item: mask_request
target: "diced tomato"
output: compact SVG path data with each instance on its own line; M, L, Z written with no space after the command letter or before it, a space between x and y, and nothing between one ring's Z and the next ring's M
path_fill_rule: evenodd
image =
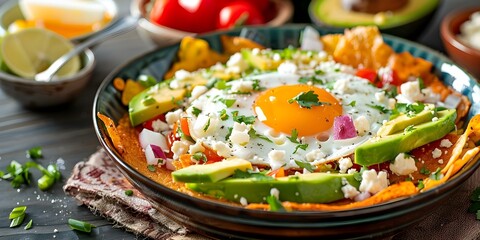
M181 118L180 121L180 126L182 131L185 136L192 136L190 135L188 119L186 118Z
M269 176L274 176L275 178L284 177L285 175L285 171L283 167L281 167L277 169L269 172L269 173L266 174Z
M153 126L152 126L154 121L159 120L163 121L163 122L167 121L165 119L165 114L161 114L157 116L149 120L148 120L141 125L143 129L144 128L154 131L153 130Z
M167 137L167 144L169 149L171 149L173 142L181 140L180 139L179 135L178 137L177 134L178 125L176 122L173 127L173 128L172 132L169 133Z
M207 159L206 165L207 164L208 164L221 161L225 158L223 157L218 155L214 150L207 146L203 145L203 146L205 149L204 153Z
M356 73L356 76L369 80L372 84L379 88L383 87L383 84L378 77L376 71L372 69L365 68L363 69L358 69Z

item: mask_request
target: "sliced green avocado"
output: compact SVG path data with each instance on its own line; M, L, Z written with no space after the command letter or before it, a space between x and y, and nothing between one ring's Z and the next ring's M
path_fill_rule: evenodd
M186 186L191 189L217 198L222 198L239 203L242 197L249 203L257 203L266 202L266 197L271 196L271 189L274 188L279 191L279 201L288 201L302 203L325 203L332 202L337 200L344 199L344 194L341 189L342 185L342 179L344 178L353 186L358 189L360 182L356 180L353 174L319 173L311 173L285 177L262 180L251 178L242 178L244 179L232 178L227 179L214 183L187 183Z
M435 108L433 104L425 105L424 110L419 113L412 116L408 116L407 114L402 114L396 118L391 120L387 122L378 130L377 135L382 137L396 133L402 131L406 128L411 125L418 125L425 122L430 121L436 116L435 112L430 109Z
M272 56L264 54L258 53L259 54L254 54L251 49L243 49L241 52L243 58L253 67L264 71L275 70L279 67L278 66L285 60L280 59L278 60L274 60Z
M202 165L192 165L182 169L172 172L172 176L175 182L181 182L195 183L199 182L216 182L222 179L232 176L236 170L246 171L253 168L250 162L246 160L238 158L231 158L223 161Z
M347 28L366 25L375 25L382 29L390 28L398 26L418 20L432 12L439 5L439 0L411 0L404 6L398 10L374 14L370 13L351 11L345 8L340 0L315 0L310 4L309 9L310 14L314 20L316 20L323 24L338 27Z
M132 98L129 104L129 115L132 126L138 125L160 114L164 113L177 107L177 102L183 99L187 89L170 89L166 83L161 82L141 92Z
M368 166L380 163L394 159L398 154L410 151L425 144L439 139L455 129L456 110L452 109L438 111L438 121L430 121L417 125L412 125L411 129L407 128L402 132L387 136L374 138L362 144L357 148L355 150L355 163L364 166Z

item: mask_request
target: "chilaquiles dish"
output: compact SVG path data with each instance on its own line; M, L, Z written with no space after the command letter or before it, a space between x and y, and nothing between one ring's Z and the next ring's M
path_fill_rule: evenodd
M221 54L210 49L207 42L200 39L186 38L181 42L178 57L163 81L157 83L148 76L140 76L138 81L115 79L114 86L122 92L122 102L130 108L128 114L116 123L100 112L97 116L104 122L113 144L126 162L147 176L168 187L195 197L212 199L253 209L298 211L323 210L344 210L368 206L418 194L445 182L455 174L468 162L479 159L480 117L475 115L468 123L464 122L470 106L468 98L446 86L432 72L432 63L406 52L396 53L384 41L377 28L371 27L358 27L344 32L307 39L305 32L301 48L269 49L247 39L228 36L220 37L225 51Z

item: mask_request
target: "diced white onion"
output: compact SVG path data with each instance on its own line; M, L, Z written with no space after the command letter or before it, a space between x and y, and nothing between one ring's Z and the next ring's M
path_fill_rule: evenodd
M165 154L162 149L159 146L150 144L145 148L145 155L147 160L147 164L152 165L162 165L166 163L166 160L167 158Z
M139 136L139 140L142 148L145 149L149 144L156 145L162 148L167 150L168 148L165 136L157 132L152 131L144 128L140 133Z

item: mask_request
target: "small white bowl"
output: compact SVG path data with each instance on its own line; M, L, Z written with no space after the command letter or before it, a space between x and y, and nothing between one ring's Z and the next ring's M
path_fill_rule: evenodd
M80 55L82 66L80 71L71 76L65 77L61 77L50 82L41 82L31 79L27 79L12 75L4 72L0 72L0 86L5 93L19 102L19 103L28 108L41 108L57 106L70 102L78 96L86 86L90 79L96 62L93 52L89 49L87 49Z
M138 29L139 34L144 38L150 39L152 41L157 45L161 47L170 45L179 42L183 37L196 35L197 33L183 31L163 26L160 26L149 21L148 18L149 12L151 8L151 0L132 0L130 7L130 11L133 16L139 16ZM264 25L270 26L280 26L290 21L293 15L293 5L291 0L270 0L274 3L277 10L277 15L271 20Z

